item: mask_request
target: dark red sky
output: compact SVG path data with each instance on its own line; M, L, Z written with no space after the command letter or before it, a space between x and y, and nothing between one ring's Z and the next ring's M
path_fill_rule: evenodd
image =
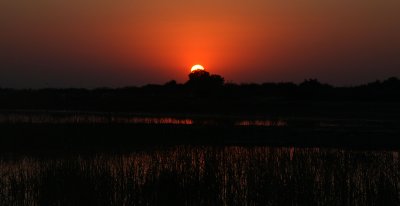
M306 78L317 78L324 82L340 85L352 85L400 75L400 0L311 0L299 1L251 0L196 0L192 1L170 0L143 0L139 1L127 0L42 0L38 1L26 0L2 0L0 6L0 87L84 87L140 85L151 83L162 83L174 79L181 83L185 81L192 65L201 63L208 71L224 76L227 80L239 83L243 82L290 81L299 82Z

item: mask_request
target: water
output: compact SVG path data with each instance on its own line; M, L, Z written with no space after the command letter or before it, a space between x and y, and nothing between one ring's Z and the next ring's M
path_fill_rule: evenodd
M271 117L267 115L258 117L234 116L216 116L210 115L202 116L178 114L173 115L153 114L124 114L118 113L96 112L62 111L37 111L23 110L21 111L0 111L0 124L136 124L159 125L194 125L217 126L252 127L291 127L306 126L323 129L328 129L344 127L349 128L366 127L370 129L398 129L399 122L395 119L381 119L373 118L369 119L349 118L342 119L340 118L303 117Z
M0 161L0 205L398 205L400 201L400 165L398 151L356 151L336 149L304 148L240 147L235 146L225 147L176 146L168 148L149 149L125 154L110 154L78 155L59 157L42 157L22 156L10 158L2 157Z
M283 120L258 119L252 120L233 118L233 120L229 118L215 118L210 117L204 118L195 118L177 117L161 116L137 115L129 115L107 114L101 113L57 112L46 112L41 111L37 112L8 112L0 113L0 124L19 124L23 123L34 124L108 124L142 124L161 125L165 124L172 125L207 125L216 126L220 125L243 126L275 127L280 127L287 126L287 122Z

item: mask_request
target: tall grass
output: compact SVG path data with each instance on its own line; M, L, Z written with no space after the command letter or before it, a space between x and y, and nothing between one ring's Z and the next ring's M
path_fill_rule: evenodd
M305 148L234 147L194 147L178 146L173 148L137 152L129 154L101 154L86 156L73 156L54 158L44 158L22 157L11 159L3 158L0 162L0 205L148 205L396 205L400 204L400 176L398 152L386 151L354 151L331 149Z

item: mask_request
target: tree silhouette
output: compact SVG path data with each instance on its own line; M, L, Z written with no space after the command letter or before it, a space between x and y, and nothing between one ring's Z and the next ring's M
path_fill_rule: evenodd
M172 80L167 82L164 84L164 86L169 87L173 87L177 86L177 84L176 80Z
M216 75L214 74L210 76L210 79L211 83L215 86L220 86L224 85L224 78L219 75Z
M220 87L224 85L224 78L219 75L214 74L210 75L210 73L206 71L202 70L197 70L195 71L190 73L189 76L189 81L185 84L192 87L201 88L205 88Z

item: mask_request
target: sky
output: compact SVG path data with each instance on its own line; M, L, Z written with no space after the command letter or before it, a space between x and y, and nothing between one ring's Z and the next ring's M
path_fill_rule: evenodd
M354 85L400 75L400 0L212 0L12 0L0 0L0 87L25 88L64 87L107 87L138 86L152 83L161 84L173 79L182 83L186 81L192 65L201 64L210 72L223 76L228 82L243 83L282 82L300 82L308 78L316 78L323 82L338 85Z

